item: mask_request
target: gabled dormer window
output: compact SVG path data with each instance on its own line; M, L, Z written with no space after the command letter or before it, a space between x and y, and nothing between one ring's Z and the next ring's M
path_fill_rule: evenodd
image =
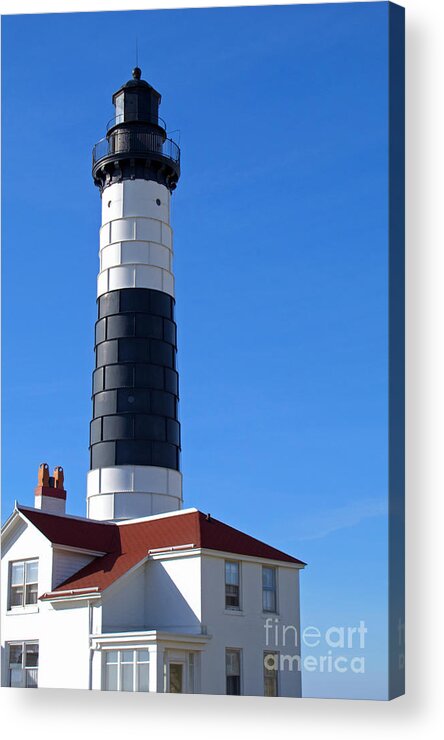
M37 604L38 594L38 559L28 559L30 560L14 561L10 563L9 608L20 607Z

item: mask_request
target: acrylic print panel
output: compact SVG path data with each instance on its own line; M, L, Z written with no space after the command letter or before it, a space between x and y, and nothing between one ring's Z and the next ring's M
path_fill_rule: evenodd
M388 699L403 694L404 312L404 10L392 3L373 3L13 16L3 18L3 213L4 387L3 410L2 684L6 686L99 689L106 691ZM60 663L60 646L69 633L70 657L65 669Z

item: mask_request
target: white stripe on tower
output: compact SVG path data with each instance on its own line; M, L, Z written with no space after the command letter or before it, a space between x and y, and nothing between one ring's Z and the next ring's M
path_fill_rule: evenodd
M100 232L100 271L98 277L98 296L113 290L135 287L153 289L163 291L174 297L174 278L172 270L173 251L172 246L172 230L170 226L170 193L164 185L151 181L136 179L113 184L105 189L102 196L102 226Z
M150 466L123 465L89 470L87 480L87 517L102 520L115 520L138 517L178 510L182 507L182 474L178 471L172 469Z

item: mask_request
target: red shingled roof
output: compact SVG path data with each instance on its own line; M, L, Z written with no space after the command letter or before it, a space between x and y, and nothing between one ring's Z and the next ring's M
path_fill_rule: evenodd
M81 589L102 591L145 558L150 550L188 545L198 548L217 550L235 554L275 560L304 565L305 563L250 536L196 510L132 523L110 524L53 515L29 509L19 510L54 543L105 551L105 555L95 559L56 588L52 594L64 591Z
M115 548L118 541L118 525L85 519L49 514L33 508L18 506L18 510L48 538L52 543L100 552L112 552Z

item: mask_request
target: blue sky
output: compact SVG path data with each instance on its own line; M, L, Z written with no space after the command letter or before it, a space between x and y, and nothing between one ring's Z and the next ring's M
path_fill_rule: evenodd
M387 3L354 3L334 5L16 16L2 18L3 131L3 521L16 500L31 505L39 462L65 466L69 513L84 515L94 326L100 198L91 178L91 150L112 114L111 95L131 75L137 36L142 74L163 94L161 112L182 147L182 177L173 199L184 485L185 505L195 506L308 562L302 577L302 623L320 628L367 623L366 674L304 672L304 695L380 698L386 696L387 546L387 143Z

